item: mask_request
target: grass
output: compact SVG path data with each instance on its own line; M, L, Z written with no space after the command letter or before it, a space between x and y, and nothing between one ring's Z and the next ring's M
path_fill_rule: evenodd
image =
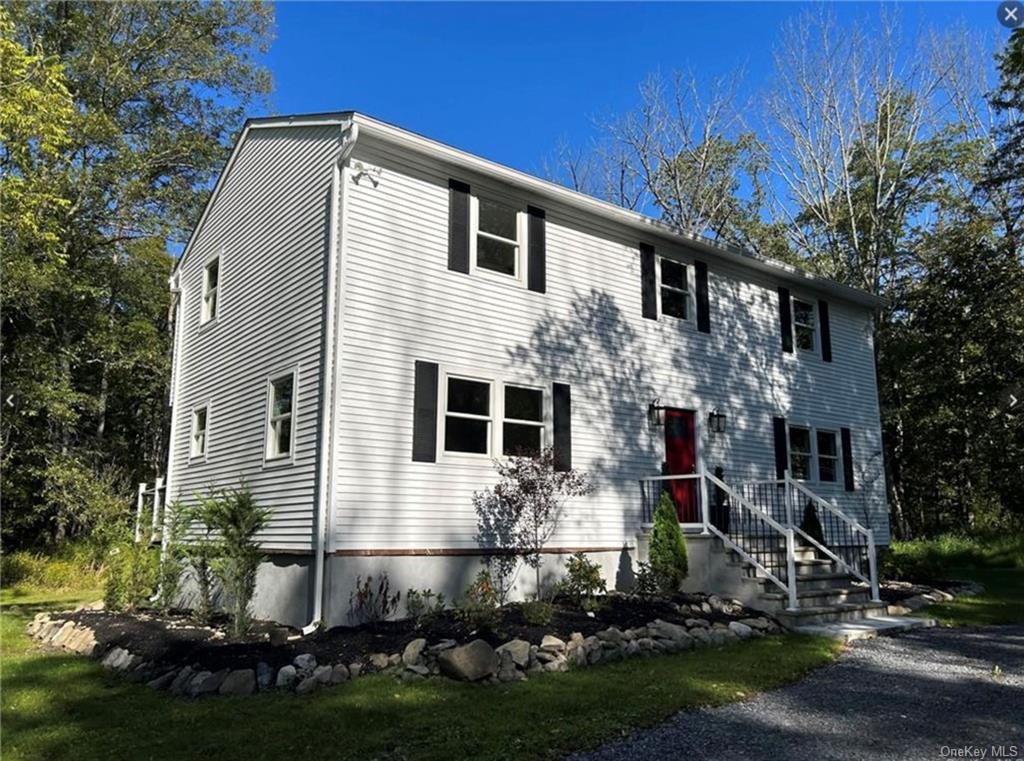
M984 594L930 606L918 611L918 615L935 618L945 626L970 626L1024 623L1024 535L1010 533L1001 535L968 537L949 535L907 542L894 542L886 559L885 574L889 577L925 582L942 579L970 580L983 584Z
M5 610L0 620L3 651L2 670L3 756L6 761L26 759L219 759L330 757L334 759L546 759L597 746L636 728L653 725L682 709L735 701L800 678L809 671L832 661L841 650L835 642L818 638L786 636L751 641L723 649L638 660L534 679L522 683L484 687L437 681L401 684L386 676L372 676L304 698L273 694L192 702L172 698L105 673L94 660L39 653L23 631L34 610L74 601L41 594L3 601L17 603L18 611Z

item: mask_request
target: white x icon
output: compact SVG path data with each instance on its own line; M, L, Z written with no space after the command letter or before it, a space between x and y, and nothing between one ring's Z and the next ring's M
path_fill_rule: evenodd
M1018 7L1005 7L1004 10L1005 15L1004 18L1005 23L1010 21L1017 22L1018 20L1017 15Z

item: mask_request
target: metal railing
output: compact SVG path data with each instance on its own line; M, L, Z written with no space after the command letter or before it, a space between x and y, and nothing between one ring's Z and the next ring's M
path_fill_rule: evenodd
M153 543L162 542L163 526L163 516L165 501L165 479L159 476L151 487L148 483L138 483L134 537L135 542L145 541L148 526L149 531L148 542Z

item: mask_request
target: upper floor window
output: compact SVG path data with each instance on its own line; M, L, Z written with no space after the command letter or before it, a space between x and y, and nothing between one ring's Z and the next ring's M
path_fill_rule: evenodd
M473 203L475 224L473 238L475 267L519 279L522 269L523 231L523 213L515 206L485 197L474 196Z
M687 266L679 262L664 258L660 258L660 286L661 313L667 315L681 319L688 319L688 303L689 299L688 286Z
M216 318L218 303L219 269L219 257L213 259L205 265L203 277L202 302L202 324Z
M205 456L207 449L207 431L209 406L203 406L194 409L192 413L192 423L190 453L190 457L195 458Z
M294 398L295 394L295 372L268 381L268 416L266 454L267 460L288 457L292 454L295 426Z
M446 382L444 426L444 451L449 452L456 452L486 455L490 453L491 425L492 421L491 404L491 383L487 381L453 376L448 376Z
M504 417L502 434L503 442L502 453L507 456L537 456L544 447L544 434L545 428L543 412L543 391L537 388L509 385L504 385Z
M816 351L816 317L814 304L794 297L792 301L793 309L793 317L795 340L796 347L800 350L811 352Z

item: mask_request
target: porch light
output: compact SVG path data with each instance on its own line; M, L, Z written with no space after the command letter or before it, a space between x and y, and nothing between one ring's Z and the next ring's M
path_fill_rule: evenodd
M648 420L650 427L655 428L662 427L664 424L664 415L665 407L660 405L660 398L657 398L648 405Z
M726 430L726 415L716 408L709 413L708 421L709 429L713 434L723 434Z

